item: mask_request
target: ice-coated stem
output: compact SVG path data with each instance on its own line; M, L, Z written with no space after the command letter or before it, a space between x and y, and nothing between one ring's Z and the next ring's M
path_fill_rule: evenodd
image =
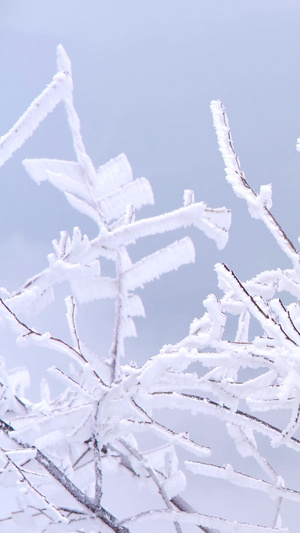
M52 81L43 91L31 104L25 112L8 132L0 138L0 167L11 157L14 152L20 148L38 127L40 123L44 120L49 113L51 113L69 90L70 78L68 72L59 72L54 76Z
M263 186L259 195L250 187L241 168L240 162L235 150L233 143L227 115L225 108L221 101L216 100L211 102L211 109L218 140L219 148L223 158L225 165L226 178L232 187L237 197L242 198L247 202L250 213L254 218L260 218L265 224L277 242L280 247L292 262L295 268L299 269L299 253L278 222L273 215L270 210L272 204L271 197L271 186Z

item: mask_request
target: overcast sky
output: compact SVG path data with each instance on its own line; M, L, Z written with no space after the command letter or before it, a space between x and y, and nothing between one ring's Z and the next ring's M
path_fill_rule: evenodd
M152 284L142 295L148 319L137 320L139 339L128 342L128 357L142 362L164 343L175 342L187 333L190 321L203 313L202 301L208 293L218 290L213 265L223 260L243 281L265 268L288 265L260 222L251 219L244 204L235 198L225 179L209 108L211 99L221 99L227 109L236 149L249 182L256 191L261 184L273 182L273 211L295 244L299 235L300 155L294 148L300 132L300 80L299 51L300 5L298 0L88 0L0 1L0 134L4 134L50 81L56 70L56 46L61 43L71 58L74 78L74 100L82 122L82 131L87 149L97 167L123 151L128 155L135 177L144 176L151 181L157 205L146 214L156 214L182 206L183 189L194 189L196 199L214 207L225 205L231 209L233 220L229 244L224 251L217 251L214 243L198 232L188 232L195 242L197 262ZM46 184L38 188L27 176L21 164L22 159L32 157L74 158L70 135L61 105L25 145L0 171L0 243L1 249L0 284L14 290L29 277L46 266L46 254L51 252L51 240L57 237L60 231L78 225L92 237L96 228L71 208L61 194ZM109 343L106 335L107 322L112 316L112 306L99 312L94 305L83 310L82 332L95 348L105 351ZM46 313L36 321L40 328L53 327L58 335L63 329L56 313L49 317ZM11 348L9 366L20 363L26 355ZM2 331L1 349L3 353L9 341ZM52 363L49 353L42 358L46 368ZM97 331L91 318L97 316Z
M221 99L227 108L235 144L248 180L256 191L264 183L273 182L274 213L295 243L300 231L298 212L300 186L300 154L294 149L300 130L300 97L299 40L300 6L297 1L259 0L196 0L106 1L50 0L13 1L1 3L0 12L0 127L3 135L51 79L56 70L56 46L61 42L72 60L75 104L81 118L85 144L96 166L123 152L127 153L135 177L146 176L152 185L157 203L147 216L182 206L183 189L194 189L196 198L212 207L225 205L231 209L233 219L229 245L220 253L214 243L197 231L190 232L196 246L197 262L152 284L143 293L148 320L137 320L140 338L130 343L130 357L135 358L147 346L144 358L158 350L163 343L174 342L187 333L189 322L203 313L202 300L209 293L217 290L213 264L223 260L244 280L262 269L288 265L260 222L251 219L244 204L235 198L225 178L209 108L211 99ZM0 269L1 284L15 290L30 276L47 265L45 255L51 251L51 242L62 229L71 230L77 224L91 236L95 235L95 226L71 208L60 193L46 184L38 188L28 177L20 162L26 157L75 158L63 108L61 105L41 126L37 132L0 171L0 191L2 202L0 217L0 243L2 250ZM157 245L149 240L149 251Z

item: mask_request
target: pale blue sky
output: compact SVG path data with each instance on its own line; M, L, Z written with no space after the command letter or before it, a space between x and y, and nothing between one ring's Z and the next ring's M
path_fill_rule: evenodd
M296 139L300 132L300 70L298 66L300 7L296 1L187 0L119 1L26 1L3 2L0 8L0 76L0 133L5 133L33 99L51 79L56 70L56 45L62 42L72 60L74 80L74 99L82 121L82 130L87 148L96 166L124 151L127 155L136 177L143 175L150 179L157 204L150 214L181 206L184 188L194 188L197 200L206 201L210 207L225 205L232 210L233 219L230 242L225 251L217 252L214 243L195 231L191 232L197 251L197 263L150 285L143 295L148 321L138 320L138 330L144 335L131 348L135 357L146 343L150 354L165 342L173 342L185 334L191 320L202 313L202 300L208 293L216 290L216 278L212 266L218 261L224 261L244 279L263 268L276 266L283 260L261 223L251 219L245 206L235 198L224 178L223 163L218 151L209 108L210 99L222 98L228 112L236 148L249 181L256 190L263 183L273 182L275 213L294 242L300 233L297 212L300 187L300 155L295 150ZM0 215L0 242L4 250L0 267L1 284L14 288L45 265L45 254L51 250L51 241L63 229L71 230L76 224L93 236L94 227L70 208L60 193L46 185L39 187L29 180L20 163L26 157L73 158L72 145L64 114L62 107L49 118L26 144L0 172L0 192L3 200Z
M191 232L197 251L197 263L150 285L143 295L148 321L138 320L140 339L132 342L132 357L136 357L146 343L150 354L166 342L173 342L185 334L191 320L202 313L202 300L208 293L216 290L216 278L212 266L218 261L224 261L244 279L263 268L286 264L262 225L251 219L245 206L235 198L224 178L223 163L218 151L209 108L210 99L222 98L228 112L236 148L249 181L256 190L263 183L273 182L275 213L294 242L300 233L297 213L300 188L300 155L295 150L296 139L300 132L300 70L298 66L300 7L296 1L255 0L242 2L238 0L138 1L35 1L25 2L17 1L3 2L0 8L0 63L1 79L0 129L4 134L50 80L56 69L55 58L57 44L62 42L72 60L75 89L74 99L82 121L82 130L87 148L97 166L123 151L127 154L136 177L143 175L150 179L157 204L150 214L181 206L183 190L188 187L195 190L196 199L206 201L210 207L225 205L232 210L233 221L229 246L219 253L213 243L196 231ZM3 200L0 215L0 242L3 252L0 268L1 284L14 289L29 276L46 265L45 254L51 250L51 241L63 229L71 230L75 224L93 236L94 227L70 208L60 193L45 184L39 188L29 180L20 163L24 157L73 158L71 142L64 114L61 107L49 118L19 152L1 169L0 192Z
M127 154L136 177L144 175L151 181L157 203L149 215L180 207L184 188L194 188L197 201L206 201L210 207L225 205L232 210L233 221L230 240L226 250L219 252L212 241L196 231L188 232L196 244L197 262L152 284L142 294L147 317L137 321L139 339L128 342L129 359L137 358L141 362L156 352L163 343L174 342L186 334L191 320L203 313L202 300L209 293L217 290L213 264L224 260L243 280L263 269L287 264L261 224L250 218L245 205L235 198L225 179L209 108L211 99L222 99L228 112L236 148L250 184L257 190L262 183L273 183L274 212L295 244L299 234L300 156L294 148L300 132L300 70L299 61L300 0L224 0L58 0L10 0L0 2L0 134L4 134L51 79L56 70L56 47L60 42L66 48L73 66L75 104L81 118L85 144L95 164L99 165L123 151ZM46 266L45 255L51 251L51 240L57 237L60 230L78 225L92 237L96 228L70 208L61 194L47 185L36 186L27 176L20 162L25 157L73 158L72 146L64 114L61 107L49 118L19 152L0 171L1 208L0 213L0 284L15 289L37 271ZM113 311L109 304L101 314L94 305L83 309L82 336L101 352L109 346L106 330ZM1 353L10 353L9 366L26 362L27 351L19 353L3 330L0 341ZM56 335L64 332L57 310L63 315L63 306L58 306L48 325L46 313L36 320L38 327L52 330ZM53 354L35 351L30 360L37 375L53 363Z

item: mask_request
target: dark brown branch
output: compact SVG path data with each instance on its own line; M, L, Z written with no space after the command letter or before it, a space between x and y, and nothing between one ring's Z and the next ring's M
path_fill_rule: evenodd
M250 421L254 422L258 426L255 430L259 430L259 426L265 429L275 433L282 436L282 430L263 420L251 414L244 412L240 410L232 411L228 406L220 404L208 398L202 397L196 395L176 392L176 396L179 397L196 401L204 403L204 404L220 410L232 415L236 416L235 423L236 425L240 425L238 421L239 418L244 419L245 423ZM151 395L156 396L172 396L174 393L171 391L152 392ZM290 440L293 443L300 449L300 440L296 439L295 437L291 437Z
M29 327L17 317L17 316L8 306L3 300L4 299L0 298L0 303L4 308L14 319L20 326L26 330L26 334L22 335L24 337L32 335L40 338L43 336L41 333L34 330ZM77 359L78 358L82 360L85 364L89 364L89 363L85 356L81 352L77 350L61 339L54 337L50 335L49 340L57 346L65 348L71 352L73 356ZM107 388L107 386L100 377L97 372L93 368L92 372L96 378L101 384L103 387Z
M222 263L222 265L227 272L233 277L234 281L238 284L239 288L243 291L246 296L251 302L251 303L257 310L260 314L262 314L265 319L270 321L276 326L280 329L281 333L285 336L285 338L296 346L297 346L297 343L292 339L289 336L284 330L281 324L275 321L272 317L267 314L263 310L257 303L252 296L246 289L237 277L233 271L229 269L229 268L226 264Z
M36 451L35 460L48 471L51 476L70 494L80 503L88 509L98 518L99 518L116 533L130 533L129 529L123 526L119 525L119 522L113 514L112 514L102 506L82 492L50 459L37 448L34 446L20 442L12 436L13 428L4 422L3 423L1 429L17 444L24 449L30 449Z

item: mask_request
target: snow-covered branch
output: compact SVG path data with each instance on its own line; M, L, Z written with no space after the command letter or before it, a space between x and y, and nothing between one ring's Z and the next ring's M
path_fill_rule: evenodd
M0 360L0 485L13 487L14 509L0 517L0 524L7 528L22 523L22 531L58 532L93 531L124 533L142 530L144 521L161 520L179 533L195 525L202 533L288 533L281 523L281 511L285 501L300 502L300 487L288 488L282 473L275 468L259 438L292 454L300 451L299 429L300 421L300 278L298 252L272 214L271 186L262 186L258 195L248 184L235 151L224 107L218 100L211 104L220 149L225 162L227 179L238 197L246 200L251 215L265 223L281 249L292 260L292 269L277 269L258 273L252 280L240 281L233 266L219 262L215 267L220 292L206 296L203 317L193 319L187 337L172 345L167 345L140 366L131 361L126 339L137 334L134 318L145 315L139 291L147 284L170 272L195 261L197 255L189 235L174 241L132 262L128 248L140 239L194 226L215 242L220 251L226 244L232 215L225 207L210 208L203 202L195 202L194 191L185 190L182 206L170 212L146 218L138 218L139 209L154 202L151 186L145 177L135 179L126 155L121 154L96 169L84 146L79 118L73 103L71 63L63 48L59 45L57 63L58 73L9 132L0 139L0 166L19 148L61 100L65 104L76 160L26 159L23 164L31 178L38 184L48 181L64 194L71 206L96 224L97 234L92 239L75 227L71 236L64 230L53 243L53 252L48 257L48 266L30 278L16 291L3 290L0 305L1 324L9 327L20 343L30 347L31 343L58 352L72 362L69 366L57 364L49 369L50 375L58 379L63 388L61 394L53 393L44 376L41 382L41 401L31 402L26 395L30 375L25 366L13 369ZM235 516L223 516L216 498L212 512L206 513L202 505L190 505L187 489L191 474L205 491L207 477L264 495L269 502L271 519L237 520ZM106 297L115 300L115 319L111 329L112 341L109 353L92 352L81 337L79 316L83 311L81 304L95 300L98 306ZM47 307L50 313L57 283L67 282L71 293L65 300L68 341L34 328L34 315ZM203 417L219 421L231 446L231 454L225 465L215 462L214 445L203 421ZM252 460L256 468L255 474L228 464L236 453ZM288 416L270 421L268 414L284 411ZM108 274L103 274L103 259L111 267Z
M273 215L270 210L272 206L272 189L270 184L261 186L259 195L250 187L241 168L240 162L234 148L230 129L226 111L221 101L211 101L211 108L213 120L217 135L219 147L225 164L226 179L230 183L236 195L240 198L246 200L251 216L262 220L276 240L279 246L291 260L295 268L299 269L299 254L292 242L287 236Z

